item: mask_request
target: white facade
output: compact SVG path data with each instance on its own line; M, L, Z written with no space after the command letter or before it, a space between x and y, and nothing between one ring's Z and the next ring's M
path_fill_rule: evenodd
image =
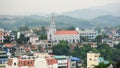
M4 36L0 36L0 42L4 42Z
M95 53L89 52L91 53L87 53L87 68L94 68L94 66L99 64L99 59L98 59L100 55L99 53Z
M20 38L20 32L17 32L17 39Z
M95 39L98 34L99 33L95 30L80 30L77 26L76 31L78 31L79 32L81 37L88 37L89 40L91 40Z
M55 60L56 58L58 62L58 67L64 68L68 67L68 58L66 56L62 56L58 55L60 56L54 56Z
M48 68L46 60L43 58L37 58L35 61L35 68Z
M67 67L67 62L68 64L67 59L60 59L62 60L58 60L58 66L60 67L64 67L62 66Z
M56 42L54 43L58 43L62 40L64 40L68 42L69 43L78 43L80 40L80 35L78 34L64 34L58 35L60 34L55 34L53 40L54 41Z
M50 27L47 34L47 40L50 41L52 42L50 43L56 44L60 42L61 40L65 40L66 41L69 43L78 43L80 40L80 36L78 32L74 30L73 31L67 30L57 31L55 27L54 17L52 17L52 21L50 25Z
M31 35L30 37L30 41L32 44L33 45L39 45L40 44L39 37L36 35Z

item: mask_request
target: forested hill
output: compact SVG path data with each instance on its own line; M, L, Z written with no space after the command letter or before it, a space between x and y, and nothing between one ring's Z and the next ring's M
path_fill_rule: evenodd
M72 17L68 16L60 15L56 16L55 17L55 21L58 29L59 28L67 28L71 26L79 27L84 28L88 28L96 26L102 26L104 27L108 25L111 26L115 26L120 25L120 17L116 16L108 15L100 16L90 20L85 20ZM39 27L44 26L48 27L51 21L50 15L49 17L40 16L36 15L26 16L18 16L4 15L0 15L0 27L3 28L1 27L8 29L13 29L23 26L27 26L31 28L35 27Z

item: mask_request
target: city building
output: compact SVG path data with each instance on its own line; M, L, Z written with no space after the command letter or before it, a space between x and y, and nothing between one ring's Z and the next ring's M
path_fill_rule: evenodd
M86 37L90 40L94 40L98 34L99 33L95 30L81 30L77 27L75 30L79 32L81 38L82 37Z
M61 55L54 55L56 56L52 56L57 60L58 64L58 68L67 68L68 66L68 60L67 56Z
M81 58L74 57L70 57L69 59L69 63L68 68L82 68L83 66L83 62L79 59Z
M45 58L38 58L36 60L35 58L35 63L34 66L35 64L35 68L48 68L48 66Z
M31 34L33 35L30 35L30 43L33 45L39 45L40 43L39 37L35 34Z
M9 57L12 56L13 52L14 54L15 49L13 48L17 45L13 44L4 44L3 46L3 50L6 52Z
M0 68L5 68L5 64L8 58L8 56L6 52L4 51L0 51Z
M87 68L94 68L94 66L99 65L99 58L100 54L98 53L94 53L91 52L87 53Z
M54 23L54 18L52 15L52 21L50 25L50 27L47 33L47 40L54 45L55 44L59 43L61 40L64 40L68 42L69 43L79 43L80 41L80 37L79 33L75 30L56 30L55 21Z
M5 31L6 30L1 30L0 33L0 43L3 43L5 39L6 36L9 36L9 32Z
M37 57L33 56L29 56L23 55L25 56L16 57L12 58L8 58L7 65L6 63L6 68L36 68L34 66L35 58Z
M47 68L58 68L58 63L56 59L54 58L50 58L52 57L48 58L45 58L48 66Z
M23 31L17 32L17 38L20 38L21 33L22 34L26 37L31 37L29 36L33 34L33 31L31 30L29 31Z

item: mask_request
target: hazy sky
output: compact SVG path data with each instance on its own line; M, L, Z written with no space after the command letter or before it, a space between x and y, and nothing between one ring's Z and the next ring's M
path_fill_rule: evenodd
M120 0L0 0L0 14L15 14L19 15L23 14L21 15L28 14L33 14L48 13L55 12L59 13L72 10L78 9L82 9L96 6L102 6L106 4L113 3L120 3Z

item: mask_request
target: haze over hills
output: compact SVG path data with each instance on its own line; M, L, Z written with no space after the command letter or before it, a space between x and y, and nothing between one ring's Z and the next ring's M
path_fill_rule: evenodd
M120 13L120 8L117 6L120 6L120 4L110 4L106 5L97 7L94 7L86 9L81 9L73 11L67 12L60 14L55 13L55 21L58 29L59 28L67 28L71 26L73 26L83 28L90 28L98 26L103 27L105 27L109 25L110 26L116 26L120 25L120 16L119 11ZM0 27L6 28L8 29L12 29L17 28L21 26L27 26L31 28L44 26L49 27L49 25L51 21L50 19L51 15L50 14L46 15L48 14L44 15L45 16L41 15L36 15L24 16L4 15L0 15Z
M73 26L83 28L91 28L96 26L100 26L105 27L109 25L110 26L116 26L120 25L120 17L108 15L100 16L90 20L85 20L72 17L68 16L60 15L59 16L55 16L55 20L57 27L58 28L62 28L60 29L65 28L67 28ZM51 23L50 17L46 17L34 15L35 16L19 16L21 17L17 16L5 16L0 18L0 27L6 28L8 29L12 29L17 28L23 26L27 26L31 28L37 27L41 27L44 26L49 27L50 21Z
M28 16L18 17L20 16L16 17L18 16L12 17L13 16L8 17L0 18L0 27L2 27L10 29L16 28L22 26L27 26L31 28L36 27L40 27L44 26L48 27L51 21L50 19L52 18L48 17L38 16L34 15L36 16ZM67 16L59 15L61 16L55 16L55 21L58 29L59 28L67 28L71 26L81 26L85 28L87 23L87 26L92 26L89 22L89 21L79 19Z
M94 24L94 26L99 26L103 27L110 26L116 26L120 25L120 17L116 16L108 15L103 15L105 16L100 16L95 18L91 20L92 24Z
M116 16L120 16L119 11L120 13L120 7L119 9L120 4L118 3L116 4L110 4L102 6L94 7L93 7L86 9L80 9L76 10L63 13L63 15L69 16L77 18L87 19L91 19L95 18L99 16L108 15Z

